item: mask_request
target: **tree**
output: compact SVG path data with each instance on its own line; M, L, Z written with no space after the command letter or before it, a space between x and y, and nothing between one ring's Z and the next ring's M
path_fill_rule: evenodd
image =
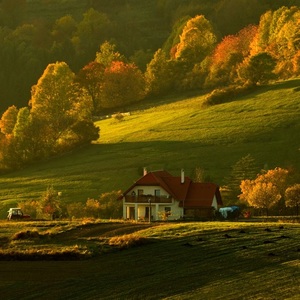
M294 185L287 188L285 192L285 203L287 207L295 207L296 209L296 213L297 217L299 215L300 197L300 184L294 184Z
M237 204L238 196L239 195L241 191L240 189L240 185L242 181L248 179L253 180L256 176L259 170L260 169L256 166L255 159L249 154L238 160L231 168L231 171L229 175L225 180L226 184L226 195L223 196L225 197L230 204Z
M245 59L243 63L239 67L237 71L241 81L245 83L252 84L250 85L264 84L275 78L274 70L276 65L275 59L268 53L264 52L265 53L260 53Z
M256 179L252 180L247 179L242 181L240 186L242 194L239 195L240 200L244 201L250 205L256 208L261 208L266 209L267 215L270 209L270 208L274 207L284 195L284 191L287 184L288 171L279 167L261 174L257 175Z
M32 96L30 101L31 111L35 118L42 119L46 122L48 127L52 129L53 135L53 139L56 140L64 131L68 129L73 120L70 113L73 107L74 98L73 87L74 74L65 62L57 62L57 63L48 65L43 74L36 85L32 87Z
M299 25L300 11L299 7L295 6L287 7L283 6L275 11L269 11L262 15L259 24L257 35L251 46L252 50L250 55L255 55L262 52L266 52L276 59L276 64L275 73L282 78L287 78L294 74L294 58L296 57L299 50L299 45L300 29Z
M86 201L85 210L88 217L99 218L100 218L101 206L100 202L99 201L95 199L90 199L90 198Z
M111 22L106 14L100 12L92 8L85 12L83 16L83 20L78 24L77 30L73 37L73 43L77 51L78 55L92 58L92 56L95 52L101 43L103 43L109 35L110 30L111 26Z
M241 63L248 56L250 52L250 45L257 31L257 26L249 25L241 30L235 35L231 35L224 37L222 41L215 48L211 58L210 72L209 76L206 81L206 85L221 85L230 83L234 83L237 79L237 65Z
M20 140L24 138L28 133L28 129L30 122L30 112L28 108L29 107L24 107L20 109L18 113L16 122L13 130L13 134L15 138Z
M240 195L240 199L245 200L251 206L257 208L261 208L266 210L266 214L268 215L269 210L282 198L276 186L271 183L272 182L267 183L263 182L255 182L248 180L244 180L241 184L241 188L242 194Z
M42 215L46 215L47 217L52 219L56 213L60 212L61 210L61 205L59 197L59 193L52 187L48 187L46 191L47 192L44 192L40 201L39 202L39 210Z
M159 49L155 53L153 58L147 66L145 74L146 88L147 94L152 95L163 95L169 92L173 85L174 80L172 74L172 62L168 60L166 54L163 50Z
M4 134L12 134L17 120L18 111L17 107L13 105L14 106L11 106L4 112L0 121L0 131Z
M70 40L77 28L77 24L74 18L70 15L66 15L56 20L54 24L52 29L51 34L55 40L61 43L62 43L66 40Z
M193 65L202 61L207 55L211 53L216 43L217 39L212 26L210 22L202 15L190 19L186 24L180 36L180 41L176 48L175 58L181 60L185 61L189 64Z
M85 208L84 204L80 202L75 202L77 203L71 203L66 206L68 216L71 218L81 218L85 217Z
M105 41L100 47L100 51L96 53L96 57L95 62L96 62L104 66L104 67L108 67L113 63L111 62L119 61L126 62L126 61L125 57L118 52L116 50L116 45L107 41Z
M80 70L76 78L76 80L82 87L86 89L92 100L93 104L93 113L96 114L100 112L102 107L101 100L101 87L103 83L105 67L100 63L93 61L88 64Z
M84 94L80 88L74 84L74 78L75 76L66 63L62 62L58 62L54 64L49 64L37 84L32 89L32 96L30 101L31 109L31 113L34 120L41 120L40 124L44 124L44 130L47 134L44 139L43 144L51 147L55 150L60 143L63 143L68 140L68 136L73 125L80 120L92 118L91 117L89 105Z
M127 105L136 102L144 98L145 92L145 80L143 75L141 71L133 64L127 64L123 62L119 61L114 61L110 66L105 69L103 85L102 86L102 93L101 95L102 99L103 107L108 108L118 107Z
M120 218L122 215L122 211L123 207L122 205L122 201L119 200L121 195L121 191L111 191L113 192L105 193L101 194L100 197L99 201L101 204L101 214L102 218L108 218L106 219L113 218Z
M17 206L24 212L27 214L29 214L31 218L35 219L37 216L37 209L39 205L37 201L33 200L29 200L25 201L19 202Z

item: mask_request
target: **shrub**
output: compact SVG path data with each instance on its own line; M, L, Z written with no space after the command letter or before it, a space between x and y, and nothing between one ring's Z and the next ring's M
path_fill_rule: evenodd
M127 235L119 236L118 236L110 238L109 243L110 246L115 246L119 248L120 249L124 249L132 247L137 246L143 245L148 243L149 241L147 238L139 236L140 235L134 234L125 234Z
M245 95L253 90L253 86L243 85L245 86L230 86L218 89L213 90L211 93L206 96L204 104L209 105L214 105L223 103L234 100L237 96Z
M21 231L17 232L12 236L12 240L28 239L33 238L39 238L40 236L40 235L37 230L31 230L33 231L26 230L28 231Z

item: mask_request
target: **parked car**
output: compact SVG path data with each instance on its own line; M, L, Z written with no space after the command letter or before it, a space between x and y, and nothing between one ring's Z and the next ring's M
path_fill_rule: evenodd
M29 219L30 217L30 215L23 214L22 210L19 208L10 208L8 212L7 220L8 218L8 220Z

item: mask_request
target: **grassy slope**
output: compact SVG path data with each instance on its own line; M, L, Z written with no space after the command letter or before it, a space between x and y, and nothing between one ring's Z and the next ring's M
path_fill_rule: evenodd
M97 197L102 193L126 188L141 176L143 166L150 170L165 169L176 175L184 168L187 175L191 175L193 168L197 166L203 167L216 183L222 184L223 179L230 171L230 167L242 157L250 153L256 160L259 168L263 168L266 163L269 168L293 166L300 170L299 134L300 130L300 92L298 88L300 80L293 80L267 87L261 87L256 92L227 103L207 108L202 108L203 96L184 98L174 98L164 99L147 107L142 105L132 110L132 114L120 122L112 118L96 122L101 129L101 138L94 144L86 148L82 148L62 157L44 162L19 171L0 176L0 217L4 217L6 208L21 200L38 199L48 186L52 186L57 190L62 192L62 199L69 202L76 201L85 201L89 197Z

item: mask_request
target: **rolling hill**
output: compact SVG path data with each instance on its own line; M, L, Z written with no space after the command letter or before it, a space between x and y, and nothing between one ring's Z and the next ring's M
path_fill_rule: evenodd
M300 78L258 88L255 92L209 108L204 105L205 95L195 96L175 96L139 104L139 106L128 108L130 115L124 117L122 121L109 117L96 121L101 130L101 137L90 146L78 149L67 155L36 164L15 172L0 175L0 217L5 217L7 208L16 205L19 201L32 199L38 200L41 194L50 186L61 193L62 200L66 202L85 201L89 198L97 198L101 193L125 189L142 175L142 168L146 166L150 170L165 169L175 175L179 173L181 168L185 169L186 175L191 176L195 167L201 167L217 183L222 185L233 164L249 153L255 159L258 169L280 167L300 169Z

